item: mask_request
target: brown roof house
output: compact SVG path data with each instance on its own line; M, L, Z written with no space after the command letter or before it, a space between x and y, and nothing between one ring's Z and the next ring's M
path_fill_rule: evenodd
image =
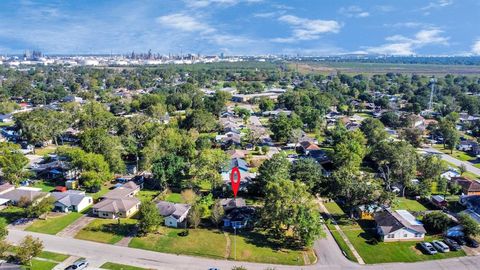
M462 192L463 194L468 196L475 195L480 195L480 182L477 180L470 180L464 177L452 177L451 181L454 181L462 187Z
M383 242L406 241L423 241L426 231L422 223L417 220L411 213L406 210L394 210L386 209L385 211L375 214L375 219L377 226L377 232Z
M161 201L157 203L157 207L160 214L164 217L164 221L166 226L178 228L179 227L184 227L186 224L186 219L191 208L191 206L187 204L173 203L165 201Z
M92 207L94 216L95 215L101 218L106 218L110 219L119 218L127 218L133 216L139 209L140 204L140 200L134 197L138 193L140 189L134 182L130 181L119 187L112 190L103 196L101 201L96 204Z

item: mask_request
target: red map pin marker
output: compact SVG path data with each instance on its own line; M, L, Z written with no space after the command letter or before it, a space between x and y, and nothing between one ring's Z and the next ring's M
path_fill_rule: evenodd
M230 177L231 184L234 195L235 199L240 185L241 175L239 170L238 167L234 167L231 172Z

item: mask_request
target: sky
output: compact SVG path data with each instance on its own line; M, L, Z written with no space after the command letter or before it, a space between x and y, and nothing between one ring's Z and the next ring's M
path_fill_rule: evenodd
M167 54L194 53L204 54L249 55L279 54L320 56L359 53L398 55L480 55L480 0L267 0L43 0L0 0L0 54L22 53L26 50L39 50L47 54L104 53L146 52L150 49L155 53Z

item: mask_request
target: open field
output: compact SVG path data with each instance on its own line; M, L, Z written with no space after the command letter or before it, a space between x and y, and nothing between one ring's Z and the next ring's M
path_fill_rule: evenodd
M63 215L49 218L45 220L37 220L32 224L25 229L28 231L49 234L53 235L58 233L83 215L80 213L73 212Z
M473 65L454 65L420 64L379 63L342 62L341 62L303 62L299 63L290 63L290 68L295 69L298 67L298 71L304 73L316 73L328 75L330 74L339 72L349 74L384 74L390 72L395 73L412 74L410 73L429 75L462 74L460 75L474 75L480 73L480 67Z

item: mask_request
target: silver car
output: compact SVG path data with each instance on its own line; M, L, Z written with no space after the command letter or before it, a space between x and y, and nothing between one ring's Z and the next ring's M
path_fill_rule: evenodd
M78 260L71 265L64 269L67 270L79 270L84 269L88 266L88 262L84 259L79 259L81 260Z
M443 253L449 252L450 250L448 246L443 242L438 240L434 240L433 242L432 240L432 245L439 251Z

